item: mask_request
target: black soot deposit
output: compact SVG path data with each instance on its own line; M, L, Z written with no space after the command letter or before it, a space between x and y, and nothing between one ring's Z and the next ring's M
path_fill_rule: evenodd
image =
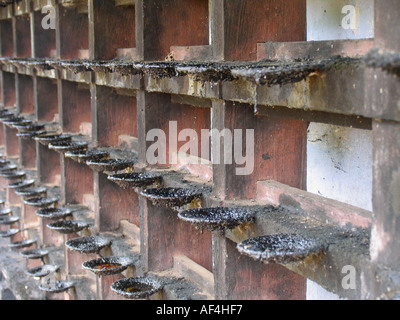
M284 264L301 261L311 255L316 255L325 249L324 245L319 242L318 239L306 238L296 234L278 234L274 235L262 236L245 240L237 245L237 249L241 253L249 256L256 260L266 263L277 263Z
M120 186L121 188L126 189L140 187L145 187L157 183L161 184L162 180L162 176L152 173L147 172L137 173L133 172L131 173L125 173L108 176L108 179L113 182Z
M89 270L98 276L104 276L116 274L121 273L129 267L134 265L136 261L134 258L125 256L121 257L117 257L113 256L114 257L105 257L85 262L82 264L83 268Z
M42 218L45 218L49 220L55 220L64 219L73 215L73 211L71 209L65 208L43 208L45 209L38 210L36 211L36 215Z
M74 282L66 281L61 281L58 280L54 281L44 282L39 285L39 289L50 293L59 293L67 291L67 290L72 288L75 286Z
M35 198L24 199L25 204L30 205L36 207L43 208L48 207L52 205L54 205L58 203L59 199L55 198L39 197L33 197Z
M160 282L155 279L147 277L137 277L135 278L128 278L116 281L111 285L111 289L118 294L126 298L133 299L140 299L147 298L163 289Z
M87 165L94 170L98 172L115 172L123 170L129 168L133 168L135 161L131 160L123 159L103 159L101 160L90 160L86 162Z
M0 225L11 225L16 223L20 221L20 217L14 216L1 216L0 219Z
M43 145L49 145L50 143L61 142L68 142L72 140L72 136L70 135L58 134L50 133L46 133L48 134L44 134L34 137L34 140L37 141Z
M194 200L200 200L202 197L202 192L194 189L180 188L166 187L168 188L160 188L148 189L141 191L141 195L147 198L151 201L153 205L157 206L176 207L180 207L193 201Z
M64 244L70 249L81 253L96 253L100 251L102 249L106 247L111 245L111 240L102 237L96 236L89 236L85 237L77 238L69 240Z
M49 253L49 251L44 249L30 249L32 250L28 250L21 252L20 251L21 256L27 259L41 259L48 255Z
M11 248L18 249L22 248L29 247L37 243L38 239L36 238L34 239L29 239L16 242L10 243L7 245Z
M17 189L31 187L35 184L35 180L31 179L29 180L24 180L9 184L8 187L8 188L13 189Z
M9 180L22 179L26 177L26 172L24 171L20 171L10 170L8 171L1 171L0 173L0 177L2 177Z
M92 225L90 223L82 221L68 220L62 220L60 221L54 222L47 225L48 228L63 234L70 234L79 232L86 228L88 228Z
M0 217L11 215L13 213L12 209L8 208L2 208L4 209L0 209Z
M400 78L400 53L386 52L380 49L372 49L363 59L367 66L374 68L380 68L385 71L389 73L394 74Z
M30 198L37 197L46 196L47 194L47 189L44 187L29 187L27 188L19 188L15 189L15 193L20 196L25 197L32 197Z
M57 142L52 142L49 144L49 148L58 152L64 153L69 151L84 150L88 149L88 143L83 141L55 141Z
M41 266L35 267L31 269L28 270L27 273L30 276L38 278L42 278L47 276L52 273L54 273L60 270L60 268L59 266L49 265L43 265Z
M105 151L97 150L77 150L73 151L70 151L65 153L66 157L70 158L79 163L85 163L88 161L97 161L110 158L109 157L109 152Z
M247 208L235 208L217 207L215 208L206 208L192 209L184 211L178 213L178 217L183 220L194 224L196 228L209 230L209 231L229 229L232 229L246 222L253 222L255 218L255 212Z
M3 238L10 238L17 234L21 232L21 230L19 229L13 228L11 228L5 231L0 231L0 237Z

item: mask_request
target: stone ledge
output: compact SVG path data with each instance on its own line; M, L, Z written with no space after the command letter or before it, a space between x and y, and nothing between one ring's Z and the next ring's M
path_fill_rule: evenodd
M16 300L45 300L45 293L39 289L39 282L30 277L26 273L26 260L20 255L18 251L15 251L8 248L8 240L0 239L0 268L3 278L2 285L4 289L9 289L8 293L12 293Z

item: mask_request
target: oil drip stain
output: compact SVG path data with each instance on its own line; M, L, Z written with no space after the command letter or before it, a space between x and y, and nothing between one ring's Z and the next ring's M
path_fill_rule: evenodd
M263 160L266 160L264 161L269 160L272 158L269 154L270 153L267 153L262 155Z

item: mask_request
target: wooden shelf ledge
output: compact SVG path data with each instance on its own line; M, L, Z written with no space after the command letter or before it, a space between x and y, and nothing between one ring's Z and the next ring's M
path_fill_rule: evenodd
M257 43L257 60L269 59L274 60L312 59L324 59L337 55L351 57L361 57L368 53L374 46L374 39L363 39L361 40L343 40L321 41L288 42L275 42Z
M324 223L328 221L342 227L349 225L349 224L354 227L369 228L372 223L372 212L355 207L335 200L330 199L282 184L275 181L270 180L268 181L259 181L257 184L257 196L259 200L265 200L277 206L283 205L286 206L291 206L297 209L302 210L311 218L316 219Z

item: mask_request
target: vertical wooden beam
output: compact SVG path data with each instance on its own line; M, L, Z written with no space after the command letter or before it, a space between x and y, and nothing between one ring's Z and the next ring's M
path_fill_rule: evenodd
M374 299L391 299L398 298L400 294L400 255L398 249L400 245L400 220L399 216L400 204L398 200L400 192L400 124L394 121L374 120L373 126L373 221L370 246L371 266L366 268L363 292L365 298ZM367 84L365 92L366 98L365 100L369 108L382 110L383 117L389 119L396 116L400 113L398 95L399 85L398 78L379 69L366 70ZM400 36L395 30L400 29L400 21L396 18L400 13L400 2L392 0L375 1L375 45L384 51L400 51Z
M31 49L31 57L34 58L36 57L36 49L34 48L39 47L36 45L35 36L35 14L34 12L30 12L29 14L30 30L30 35Z
M146 165L146 149L147 151L146 135L148 130L146 122L146 118L147 110L146 105L147 101L147 97L149 94L142 90L137 90L136 94L137 102L137 128L139 145L138 148L138 158L140 166Z
M142 61L144 58L144 32L143 3L144 0L135 0L135 28L136 50L136 56L138 61Z
M269 178L277 180L301 188L305 188L305 152L307 123L300 121L258 118L254 115L251 107L241 104L235 105L231 102L213 101L213 128L221 132L224 128L230 130L251 128L255 130L254 167L254 173L248 176L237 176L235 172L236 164L225 164L224 156L228 155L225 150L225 141L221 140L220 149L213 152L219 152L221 156L220 163L213 163L214 191L214 196L224 202L224 200L255 198L256 181ZM280 266L262 264L241 256L236 249L234 243L217 233L213 233L214 270L215 286L215 298L223 299L305 299L306 279Z
M208 270L212 270L211 234L207 232L201 233L189 224L184 223L177 218L175 213L166 208L153 206L146 198L139 196L140 216L141 250L143 268L148 271L159 271L173 267L174 255L179 254L185 255ZM190 128L195 130L200 137L200 129L210 129L210 110L206 108L198 108L171 102L171 95L160 93L152 93L138 92L137 96L138 106L138 116L139 156L142 165L148 165L146 157L146 150L153 142L146 142L146 134L152 129L161 129L166 135L166 150L168 149L169 125L170 121L177 121L177 132L183 129ZM168 164L159 164L158 167L168 166ZM168 150L166 156L168 163L169 155ZM160 109L164 114L160 118ZM179 142L178 150L183 143Z
M118 95L116 89L91 84L92 134L93 143L97 146L102 147L118 147L118 137L123 134L133 136L137 136L137 113L136 98L133 96L128 96ZM94 172L95 217L97 227L101 231L107 231L119 229L120 220L128 220L132 223L139 223L139 202L137 194L132 190L124 190L114 183L108 180L106 174Z
M223 61L224 59L225 36L224 35L224 0L209 0L210 24L210 44L212 48L213 55L213 59L217 61Z
M3 72L4 71L0 70L0 106L4 107L5 106L4 101L4 83Z

